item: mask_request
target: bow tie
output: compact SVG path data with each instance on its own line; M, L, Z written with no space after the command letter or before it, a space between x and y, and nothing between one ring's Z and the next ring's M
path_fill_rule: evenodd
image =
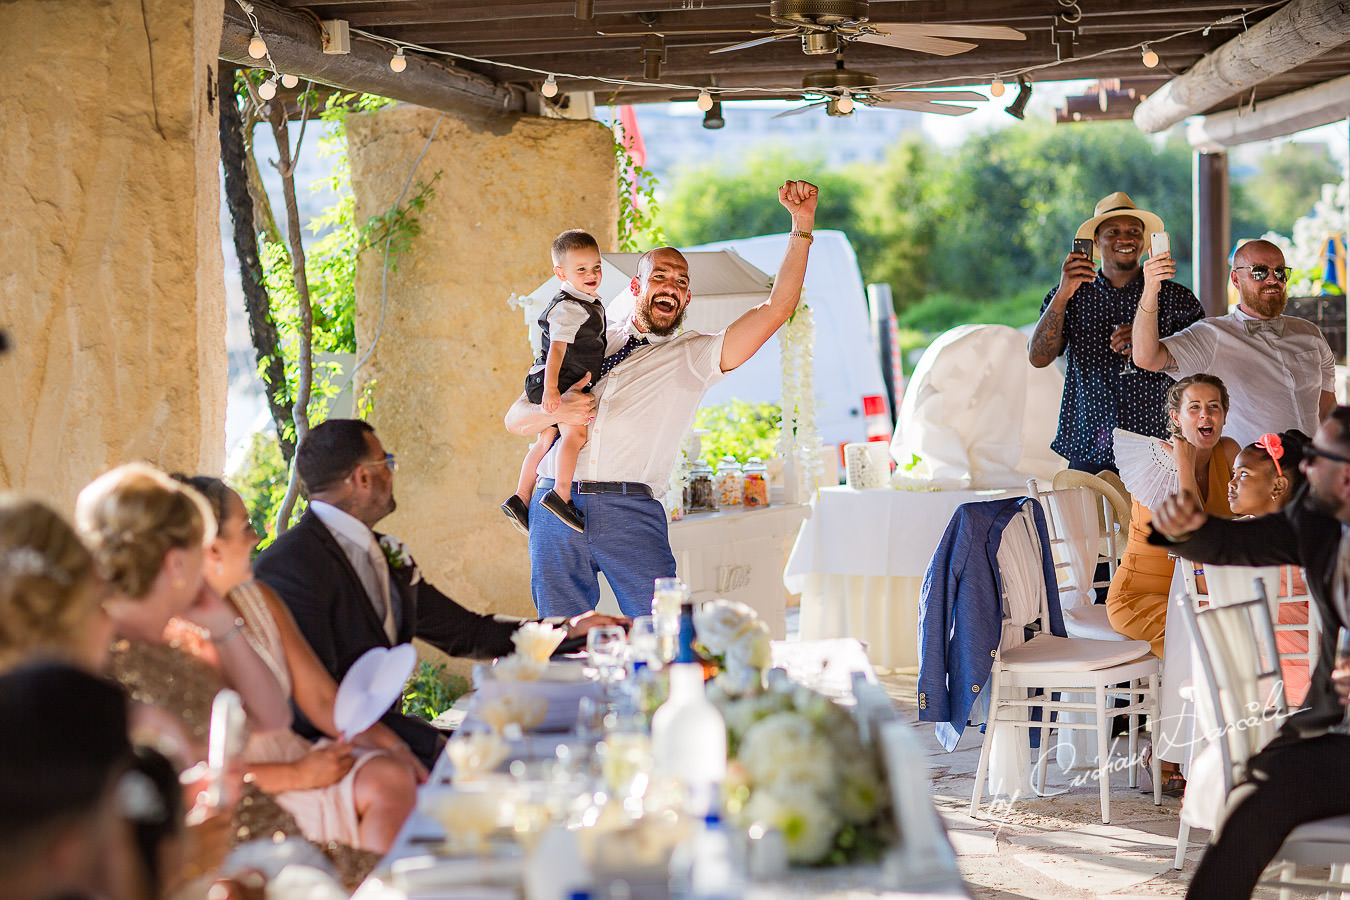
M637 348L648 344L648 340L644 337L640 338L634 335L630 335L624 345L612 355L605 357L599 370L599 377L603 378L616 366L625 359Z
M1282 336L1285 325L1283 317L1277 317L1272 319L1248 319L1243 321L1248 335L1254 335L1264 331L1268 332L1277 339Z

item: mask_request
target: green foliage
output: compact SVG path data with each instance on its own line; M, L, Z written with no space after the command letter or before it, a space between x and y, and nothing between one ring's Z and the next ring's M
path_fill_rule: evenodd
M776 454L781 428L781 405L772 403L754 404L739 400L733 400L726 403L701 409L697 412L694 427L709 431L701 439L701 456L714 466L723 455L730 455L743 463L752 456L767 460Z
M463 676L447 674L445 663L434 664L422 659L417 665L404 690L402 705L402 714L414 716L430 721L452 706L455 701L470 689L470 684Z
M1240 181L1235 179L1232 185L1232 236L1234 241L1259 237L1271 231L1284 235L1292 234L1294 222L1311 211L1319 198L1323 184L1340 182L1342 174L1325 144L1287 143L1259 159L1255 173Z
M622 126L615 125L616 134L614 145L618 174L618 192L619 208L618 227L619 249L624 252L639 252L668 242L656 220L660 208L656 196L657 179L649 170L636 164L624 143Z
M274 537L269 532L286 491L288 474L277 439L270 433L257 433L252 436L251 443L243 464L230 482L240 495L256 532L263 538L259 549L266 547ZM301 510L296 510L293 520L297 519Z

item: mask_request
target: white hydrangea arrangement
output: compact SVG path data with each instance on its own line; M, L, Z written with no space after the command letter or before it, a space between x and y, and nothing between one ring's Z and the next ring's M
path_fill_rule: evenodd
M790 862L813 865L836 864L878 856L891 838L887 787L873 753L862 743L857 724L848 711L820 693L792 682L781 669L764 673L770 663L769 630L750 607L732 600L713 600L695 612L695 626L701 646L725 667L709 688L709 696L723 714L727 726L729 758L725 787L728 816L736 826L747 829L757 824L783 833Z

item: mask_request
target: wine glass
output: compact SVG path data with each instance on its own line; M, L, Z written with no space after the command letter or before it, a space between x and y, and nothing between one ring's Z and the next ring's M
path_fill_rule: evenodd
M1137 374L1140 370L1132 363L1132 351L1128 348L1124 356L1126 357L1124 367L1117 373L1121 375ZM1120 325L1132 325L1132 322L1127 322ZM1118 328L1122 326L1115 326Z
M592 627L588 632L586 642L588 662L598 672L600 682L607 688L614 679L616 668L622 666L627 643L626 632L621 626L613 625Z
M655 669L663 663L659 635L655 616L645 615L634 618L628 632L628 640L630 656L633 661L642 660Z

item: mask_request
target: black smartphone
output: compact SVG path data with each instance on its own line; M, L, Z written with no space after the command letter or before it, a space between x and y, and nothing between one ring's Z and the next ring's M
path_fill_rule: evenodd
M1075 238L1073 242L1073 252L1083 254L1089 260L1093 259L1094 245L1092 239L1088 238Z

